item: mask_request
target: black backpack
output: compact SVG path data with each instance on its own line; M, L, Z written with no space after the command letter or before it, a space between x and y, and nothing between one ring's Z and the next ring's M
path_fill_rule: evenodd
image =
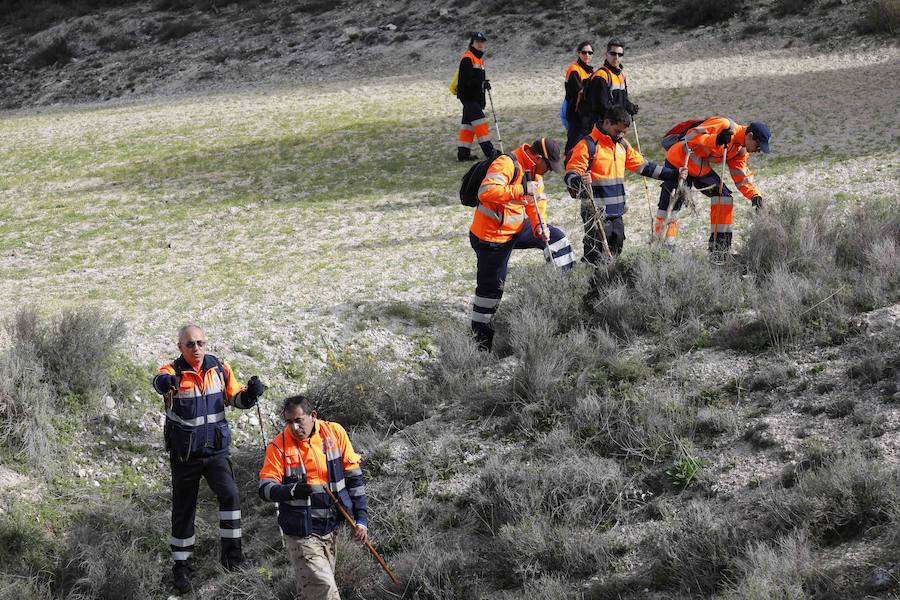
M478 196L478 192L490 166L502 154L491 158L474 163L464 175L461 184L459 193L460 203L465 206L472 207L477 207L479 203ZM513 154L506 154L504 155L510 157L513 162L515 168L513 179L518 178L519 168L517 160Z

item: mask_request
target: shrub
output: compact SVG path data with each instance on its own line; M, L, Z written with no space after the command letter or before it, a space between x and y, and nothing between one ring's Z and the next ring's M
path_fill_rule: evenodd
M689 28L718 23L729 19L740 10L742 3L738 0L731 2L723 2L716 0L682 0L669 11L668 20L671 24L685 28Z
M838 458L819 469L800 474L796 485L788 490L780 490L768 503L775 526L791 528L806 528L816 533L826 544L853 538L872 526L888 521L900 501L900 474L877 461L870 460L858 454L850 454Z
M441 329L435 337L438 348L437 358L427 366L427 376L429 388L439 397L435 398L441 402L465 404L472 407L477 414L491 414L502 404L508 395L509 385L503 377L504 373L500 368L495 354L480 351L468 329L461 331L458 327Z
M807 280L801 275L793 273L783 266L778 266L772 273L771 277L759 288L753 298L753 303L766 330L771 344L778 348L786 348L792 346L803 330L803 299L810 286Z
M0 513L0 561L4 566L3 571L8 574L14 574L26 577L49 571L52 566L51 559L55 551L47 531L35 517L30 507L26 508L14 502L8 509ZM5 597L0 593L0 598Z
M0 357L0 442L3 446L24 457L30 465L34 465L43 470L52 468L56 461L55 443L56 433L52 423L54 398L53 390L45 381L44 370L34 351L26 347L9 350Z
M749 230L742 254L750 271L764 277L768 276L780 267L796 273L809 274L817 272L829 264L834 253L824 236L827 222L835 218L830 207L824 200L813 201L809 207L793 199L768 208L765 213L756 218Z
M201 28L201 24L192 19L185 19L172 21L162 24L156 33L156 37L159 42L166 42L181 39Z
M886 33L893 34L900 31L900 0L874 0L869 6L867 12L857 24L857 30L863 34Z
M26 57L25 61L30 67L37 68L42 68L53 65L64 65L70 62L74 58L74 54L67 41L64 37L59 36L54 38L34 51Z
M114 32L116 33L110 33L101 37L97 40L98 47L109 52L115 52L128 50L133 48L137 45L137 41L133 36L126 33Z
M421 420L425 415L426 407L423 396L421 383L406 377L402 378L384 368L371 356L361 357L346 353L338 357L332 356L329 368L310 382L308 394L316 404L319 415L323 418L339 422L346 427L351 427L367 425L379 431L402 427Z
M805 584L815 570L810 543L802 532L781 538L773 543L757 543L748 548L747 553L738 562L741 575L740 583L721 596L721 600L754 600L758 599L787 600L812 600L813 596L808 593Z

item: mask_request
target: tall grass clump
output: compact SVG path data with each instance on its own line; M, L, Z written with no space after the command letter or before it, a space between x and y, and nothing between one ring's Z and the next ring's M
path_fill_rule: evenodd
M495 353L481 352L467 328L464 332L455 327L442 329L435 337L437 348L437 358L428 365L426 374L428 383L429 393L437 402L458 403L473 407L477 414L490 414L505 403L509 386L499 369L499 362Z
M343 353L338 356L332 356L326 369L309 383L308 393L315 403L320 417L337 421L348 427L369 426L378 431L384 431L403 428L424 418L426 410L420 382L392 372L373 357Z
M872 526L888 522L900 504L900 472L880 462L871 460L857 453L851 453L837 458L823 467L800 474L796 485L787 490L781 490L767 503L775 527L790 529L808 529L825 543L835 543L854 538Z
M867 34L882 33L894 34L900 31L900 0L874 0L869 6L861 19L857 22L857 30L861 33Z
M751 545L744 556L738 560L741 581L719 597L723 600L812 600L813 596L807 591L806 584L816 571L810 543L803 531L779 539L772 543L762 542Z
M52 422L55 401L52 388L46 383L44 371L34 352L27 349L18 352L9 349L0 356L0 444L15 454L22 456L30 464L47 470L55 460L55 446L56 432Z

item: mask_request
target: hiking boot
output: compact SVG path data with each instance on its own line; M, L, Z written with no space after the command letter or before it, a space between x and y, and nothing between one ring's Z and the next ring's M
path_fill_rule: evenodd
M191 569L186 561L175 561L175 562L172 568L173 576L173 587L181 594L185 593L191 590L191 584L190 577Z
M221 563L226 571L231 572L238 571L243 560L243 555L240 548L233 548L221 554Z

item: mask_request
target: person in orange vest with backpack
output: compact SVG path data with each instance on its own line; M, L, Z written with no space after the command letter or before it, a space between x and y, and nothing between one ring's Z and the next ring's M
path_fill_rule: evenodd
M591 131L592 123L588 121L580 110L580 106L584 99L584 88L594 70L591 64L593 57L593 48L591 42L583 41L577 47L576 52L577 60L567 68L565 75L565 120L568 125L565 151L566 155L577 142Z
M294 569L297 597L303 600L340 600L334 572L336 564L336 530L343 521L337 507L326 491L327 487L354 522L352 531L355 538L364 543L368 540L368 504L359 454L355 452L348 435L342 425L319 418L313 402L304 395L296 395L285 399L281 410L285 427L267 446L264 463L259 473L258 495L265 501L278 503L278 524L283 534L284 545Z
M624 137L632 121L631 115L622 107L614 106L607 110L601 126L594 128L589 136L583 139L574 147L566 165L565 182L572 197L582 197L581 214L585 229L584 246L584 260L591 264L599 264L605 239L610 256L615 257L621 253L625 239L624 216L626 204L624 181L625 169L647 177L673 182L687 176L687 170L658 165L645 159ZM603 228L602 235L597 229L598 224ZM600 214L595 214L595 207Z
M457 157L459 161L478 160L470 151L476 138L485 158L494 158L495 150L490 138L490 127L484 112L486 105L485 91L491 90L490 81L486 79L484 64L484 53L486 38L483 32L475 32L471 34L468 48L461 58L458 70L456 94L463 107L462 117L457 140Z
M553 139L540 138L530 145L524 144L507 154L502 154L491 162L478 190L478 202L469 231L470 243L477 256L477 283L472 307L471 328L480 348L490 352L494 335L493 318L502 298L509 261L513 249L530 248L543 248L546 259L565 271L572 268L576 260L565 233L560 229L548 223L546 212L547 197L544 190L543 175L549 171L562 172L560 147Z
M588 127L600 126L607 111L614 106L621 106L632 116L637 114L639 110L639 105L631 101L628 95L627 81L624 72L624 67L621 60L624 56L624 43L614 39L607 42L606 55L603 65L594 71L587 83L582 104L583 115L588 123Z
M741 125L727 117L717 116L703 120L684 121L671 129L663 136L662 145L666 152L665 165L673 168L686 165L689 172L688 185L695 187L710 199L710 219L711 229L708 245L710 251L726 252L731 247L733 228L733 199L731 190L724 184L717 169L721 172L724 161L738 190L750 201L757 211L763 208L764 200L754 181L748 163L749 154L760 152L768 153L771 134L769 127L761 122L752 122L748 125ZM678 215L682 201L682 197L671 203L675 184L667 181L662 183L655 223L656 237L665 236L665 244L670 248L674 248L677 233Z
M245 410L254 406L266 388L256 376L250 378L245 388L239 384L230 366L207 352L207 340L204 330L192 323L179 329L177 346L182 356L162 366L153 381L154 389L164 397L166 412L164 431L166 449L169 453L172 481L171 535L170 544L173 561L173 585L181 594L191 590L189 560L193 554L195 542L195 519L200 478L204 478L217 497L221 561L226 570L236 570L243 560L242 547L240 497L232 466L228 456L231 434L225 415L226 405Z

